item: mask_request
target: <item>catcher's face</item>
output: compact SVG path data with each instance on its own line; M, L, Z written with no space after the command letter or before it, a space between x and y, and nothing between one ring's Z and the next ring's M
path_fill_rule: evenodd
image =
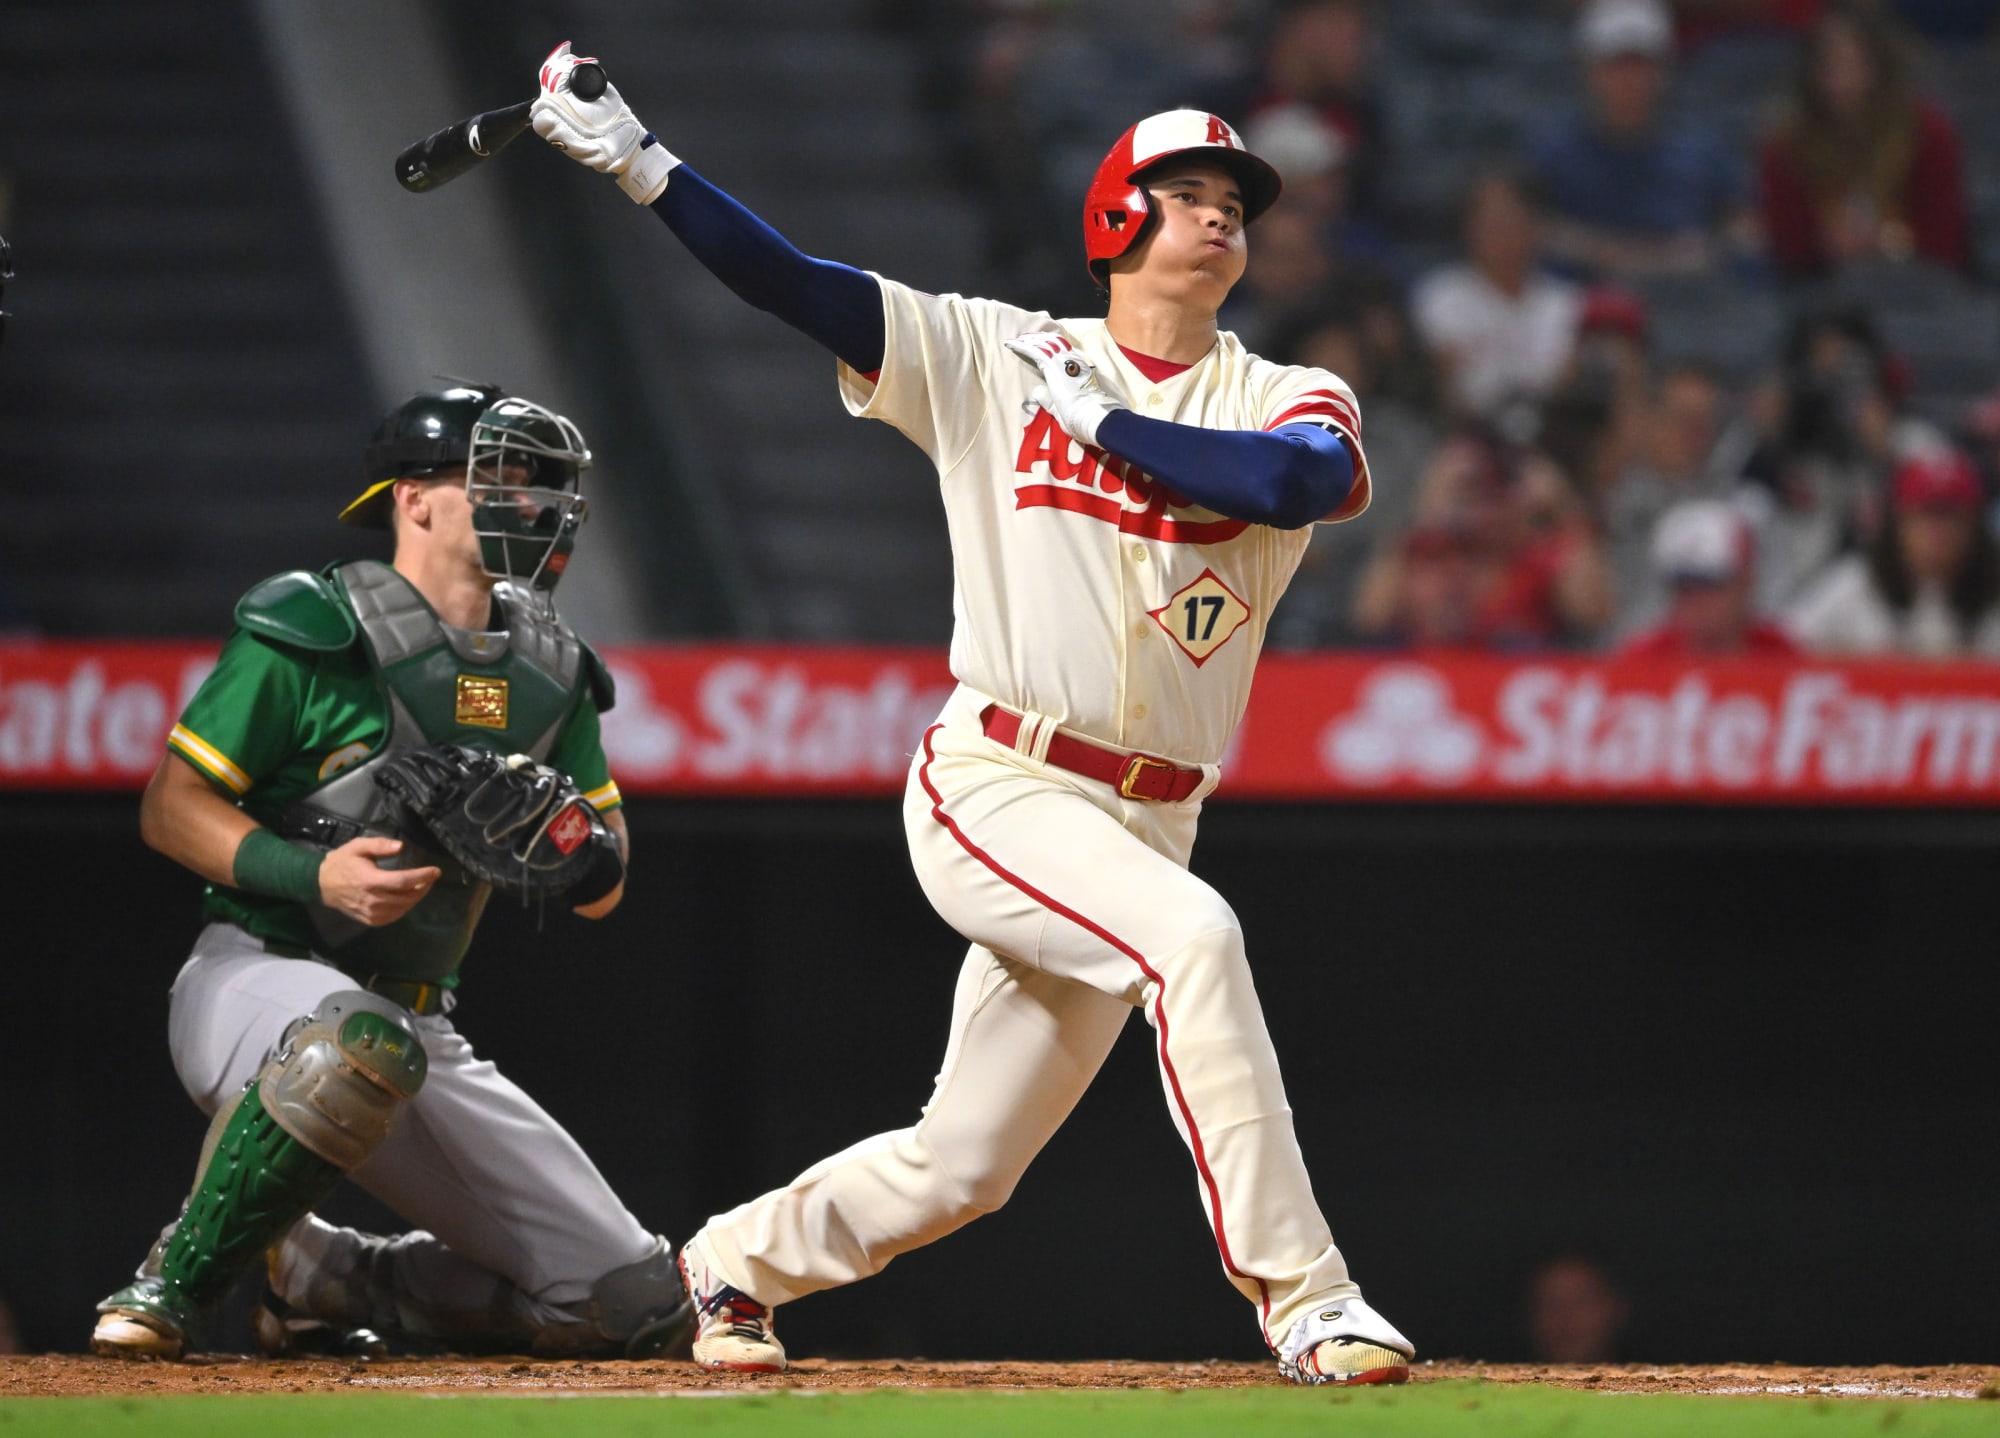
M1161 175L1144 180L1158 219L1142 245L1113 264L1112 274L1128 273L1178 299L1208 307L1217 306L1243 274L1247 264L1243 197L1235 177L1218 165L1197 162L1177 163Z
M395 529L398 549L416 545L449 558L457 566L483 572L479 539L473 524L474 508L468 497L464 466L453 466L416 478L396 481Z

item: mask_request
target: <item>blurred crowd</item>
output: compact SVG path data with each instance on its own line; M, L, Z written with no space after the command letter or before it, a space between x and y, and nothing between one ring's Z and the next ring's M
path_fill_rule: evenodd
M964 181L984 196L1003 295L1063 312L1096 312L1075 236L1081 194L1107 145L1134 117L1180 103L1217 110L1286 177L1285 197L1251 231L1251 267L1223 319L1258 354L1335 370L1358 394L1377 497L1369 516L1321 533L1271 629L1276 645L1695 654L1887 653L2000 657L2000 85L2000 0L1424 0L961 0L923 10L937 95Z

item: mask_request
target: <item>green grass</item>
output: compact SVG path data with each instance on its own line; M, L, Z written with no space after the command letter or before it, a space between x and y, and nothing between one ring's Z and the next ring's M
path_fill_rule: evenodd
M707 1396L630 1396L524 1397L338 1394L0 1400L0 1438L63 1438L83 1434L130 1438L282 1438L285 1434L384 1435L411 1438L604 1438L659 1434L831 1438L985 1438L989 1435L1080 1435L1084 1438L1177 1438L1181 1435L1338 1435L1342 1438L1405 1438L1435 1434L1458 1438L1584 1438L1695 1434L1777 1438L2000 1434L2000 1404L1956 1399L1894 1400L1605 1394L1451 1381L1367 1391L1292 1390L947 1392L895 1390L842 1394L732 1392Z

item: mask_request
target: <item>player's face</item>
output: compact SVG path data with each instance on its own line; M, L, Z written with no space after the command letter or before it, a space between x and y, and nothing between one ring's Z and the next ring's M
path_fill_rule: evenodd
M1244 200L1235 178L1220 166L1201 163L1179 164L1161 176L1145 181L1160 220L1136 256L1136 272L1192 300L1217 304L1243 275L1248 260L1244 231Z
M460 465L415 479L398 481L397 545L420 542L432 549L462 557L472 568L479 568L479 543L472 524L472 508L465 491L465 471ZM418 542L411 531L421 529L425 538Z

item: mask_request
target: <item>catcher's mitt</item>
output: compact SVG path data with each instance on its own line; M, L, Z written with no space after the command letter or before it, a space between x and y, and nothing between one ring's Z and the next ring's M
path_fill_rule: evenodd
M524 901L564 897L572 906L588 904L610 892L624 875L617 843L595 810L567 776L524 755L502 756L474 746L441 743L427 749L412 750L389 757L375 771L375 780L429 829L439 846L473 877Z

